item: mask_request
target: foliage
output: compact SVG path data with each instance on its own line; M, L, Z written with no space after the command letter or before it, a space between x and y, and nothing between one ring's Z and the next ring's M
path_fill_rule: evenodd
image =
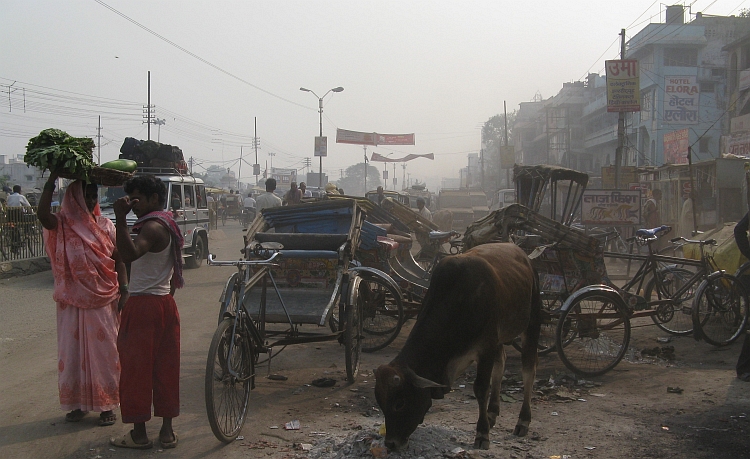
M44 130L37 136L29 140L24 158L25 163L42 169L59 170L74 174L79 174L85 178L95 165L92 158L92 152L95 145L93 140L89 138L79 138L73 137L63 131L51 128Z
M739 11L738 17L746 18L750 18L750 8L746 8Z
M367 190L365 188L365 179L364 174L365 168L364 163L360 163L350 166L345 170L344 177L338 180L338 187L344 190L345 194L355 196L364 196L366 191L373 190L382 185L380 173L376 167L370 164L367 167L367 178L366 182Z
M485 175L486 179L486 188L498 188L501 175L504 178L506 174L505 170L500 168L500 146L505 145L505 114L499 114L493 116L486 121L482 128L482 133ZM508 143L512 146L512 127L515 122L518 113L515 110L507 115L508 137Z

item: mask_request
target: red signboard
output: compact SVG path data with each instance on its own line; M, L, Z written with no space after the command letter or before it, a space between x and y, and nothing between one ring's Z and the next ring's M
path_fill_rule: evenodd
M663 137L664 157L664 164L683 164L688 162L687 158L689 142L689 133L688 129L684 129L665 133Z
M377 146L378 145L415 145L415 134L386 134L370 133L337 129L336 143Z

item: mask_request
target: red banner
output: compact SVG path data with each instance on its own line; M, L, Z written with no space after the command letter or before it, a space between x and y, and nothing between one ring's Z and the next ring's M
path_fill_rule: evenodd
M387 157L377 153L373 152L370 160L377 162L404 162L419 158L424 158L434 160L434 154L432 153L419 155L415 154L410 154L402 158L393 158Z
M369 133L337 129L336 139L336 143L377 146L378 145L415 145L415 134L387 134Z

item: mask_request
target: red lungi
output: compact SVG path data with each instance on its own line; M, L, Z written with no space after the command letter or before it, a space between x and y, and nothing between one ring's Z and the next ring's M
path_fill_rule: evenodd
M120 328L117 343L121 366L120 391L121 414L123 423L138 423L150 420L152 400L154 409L154 416L165 418L173 418L179 416L180 321L176 305L172 296L139 295L130 297L122 311Z

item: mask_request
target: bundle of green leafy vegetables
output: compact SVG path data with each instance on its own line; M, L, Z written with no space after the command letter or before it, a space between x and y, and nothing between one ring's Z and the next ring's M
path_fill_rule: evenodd
M43 170L48 169L86 178L95 165L92 152L95 145L93 140L89 138L76 138L59 129L48 128L44 130L37 136L30 139L27 145L24 160L26 164L36 166Z

